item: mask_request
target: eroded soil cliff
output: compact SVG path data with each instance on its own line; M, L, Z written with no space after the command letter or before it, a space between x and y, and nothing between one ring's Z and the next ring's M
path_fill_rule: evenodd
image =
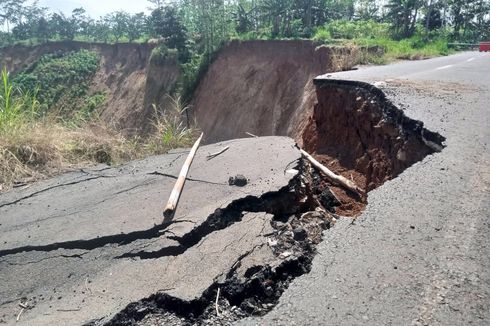
M101 56L100 67L93 79L90 91L91 93L102 92L105 96L105 101L98 109L101 117L104 121L117 128L131 134L148 131L151 126L150 120L153 113L152 104L156 103L160 107L164 108L168 102L167 94L172 92L179 76L179 67L176 58L169 58L164 62L158 64L151 62L151 53L154 45L148 44L107 44L67 41L63 42L48 43L37 46L16 46L0 49L0 66L5 66L11 74L15 74L37 61L42 55L54 53L66 53L86 49L96 52Z
M196 92L193 104L193 111L199 126L205 133L207 143L246 136L246 131L259 136L276 135L288 135L298 140L307 118L312 112L316 97L313 78L324 73L350 69L355 63L355 49L341 48L331 48L318 45L310 41L250 41L242 42L234 41L224 48L209 69Z

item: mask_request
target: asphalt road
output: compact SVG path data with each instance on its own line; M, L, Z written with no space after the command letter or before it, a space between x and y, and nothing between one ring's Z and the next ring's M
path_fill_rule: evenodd
M219 278L233 270L240 277L255 260L272 265L278 261L267 244L266 234L271 232L271 215L258 208L252 212L241 207L265 194L277 192L288 184L295 175L287 172L301 156L292 139L284 137L266 137L242 139L201 147L195 158L175 216L171 225L163 225L162 211L188 152L182 151L145 159L115 168L103 167L71 172L0 196L0 324L16 324L17 315L21 325L60 325L103 324L129 304L161 292L184 301L196 299ZM238 174L248 177L248 184L242 187L228 185L228 179ZM229 145L228 150L211 161L206 156L219 151Z
M231 274L243 280L247 272L260 265L277 266L282 258L272 251L270 241L272 215L256 205L265 194L287 194L293 175L284 171L293 168L300 156L291 139L283 137L263 137L237 140L201 147L193 165L173 224L163 225L161 211L188 152L180 151L131 163L117 168L102 167L77 171L0 195L0 323L30 325L104 324L129 304L161 292L185 302L195 299ZM424 121L427 128L447 137L446 148L407 169L398 177L370 193L367 209L357 221L342 218L325 234L310 272L294 280L282 296L278 305L264 317L241 320L241 325L488 325L490 321L490 251L489 247L490 177L489 163L490 55L471 52L443 58L368 68L319 77L325 78L361 80L378 85L409 117ZM250 179L244 188L228 185L228 177L242 174ZM215 159L207 160L206 155L221 150L225 145L231 148ZM185 320L177 319L174 324L185 324ZM157 324L159 316L148 323Z
M428 157L408 169L398 177L370 193L367 209L354 224L345 218L325 234L325 240L318 247L319 253L314 260L312 271L295 280L282 296L278 305L266 317L243 320L240 324L249 325L490 325L490 150L490 53L467 52L451 56L421 61L399 63L380 67L364 67L358 70L327 75L319 78L349 79L367 81L380 87L396 105L403 109L409 117L424 121L427 128L447 137L446 147L442 152Z

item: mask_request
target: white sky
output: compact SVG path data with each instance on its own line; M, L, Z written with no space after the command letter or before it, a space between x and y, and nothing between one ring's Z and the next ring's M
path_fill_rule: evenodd
M148 12L147 8L151 5L147 0L40 0L39 2L40 6L47 7L52 11L55 12L61 11L66 14L71 14L72 10L79 7L83 7L92 18L97 18L111 12L122 10L132 13L144 12Z

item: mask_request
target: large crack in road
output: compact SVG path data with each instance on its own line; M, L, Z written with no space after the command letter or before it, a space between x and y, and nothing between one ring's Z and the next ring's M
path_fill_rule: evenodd
M87 171L41 184L37 190L22 189L10 193L0 206L0 214L6 217L0 226L3 241L0 245L0 282L9 285L1 290L0 321L11 322L18 312L16 298L29 308L23 315L24 323L33 325L74 324L151 325L155 323L174 325L228 324L249 315L263 315L275 306L284 290L293 279L308 272L323 234L339 216L335 214L336 206L351 204L351 200L338 199L318 173L303 159L291 139L279 136L236 140L202 147L197 156L175 218L171 223L162 224L161 205L169 193L184 157L181 153L146 159L120 168L104 169L105 177L99 175L86 177ZM438 150L424 143L424 130L421 123L409 119L389 105L377 109L376 101L383 101L379 94L375 97L359 83L352 89L334 84L339 101L358 103L354 116L357 124L345 137L363 138L362 146L354 151L368 157L369 161L343 172L361 174L371 181L375 177L385 180L401 172L401 168L388 176L373 175L373 164L406 168L424 156ZM320 136L335 129L325 129L321 101L315 110L316 124L310 129L316 142L307 143L319 156L327 146L321 146ZM247 176L248 184L243 188L227 185L228 178L239 174ZM406 158L396 154L407 148L413 150L423 148L419 156ZM206 155L225 147L231 148L213 161L206 160ZM441 147L442 137L429 133L432 141ZM366 113L376 120L365 124ZM372 133L365 131L375 125L379 127ZM358 164L364 156L353 157ZM319 89L319 96L328 96ZM373 188L366 182L366 191Z

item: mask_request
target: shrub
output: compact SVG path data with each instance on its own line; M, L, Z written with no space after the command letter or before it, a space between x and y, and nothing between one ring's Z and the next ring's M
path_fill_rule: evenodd
M72 52L64 54L60 53L45 55L25 70L18 74L13 80L14 85L28 92L33 92L38 90L38 99L41 105L42 113L46 113L50 110L59 109L60 112L67 116L72 116L80 106L73 103L83 103L93 77L98 69L100 58L98 54L94 52L86 50L81 50L76 52Z
M170 106L160 113L156 105L153 106L155 114L153 125L155 129L153 136L149 138L146 146L151 153L163 153L171 149L191 145L193 140L194 130L190 125L188 126L184 121L183 116L189 108L183 104L180 96L175 97L171 97Z
M325 26L325 30L334 38L348 39L371 38L379 38L388 36L389 25L384 23L379 23L372 21L357 21L337 20L329 23Z

